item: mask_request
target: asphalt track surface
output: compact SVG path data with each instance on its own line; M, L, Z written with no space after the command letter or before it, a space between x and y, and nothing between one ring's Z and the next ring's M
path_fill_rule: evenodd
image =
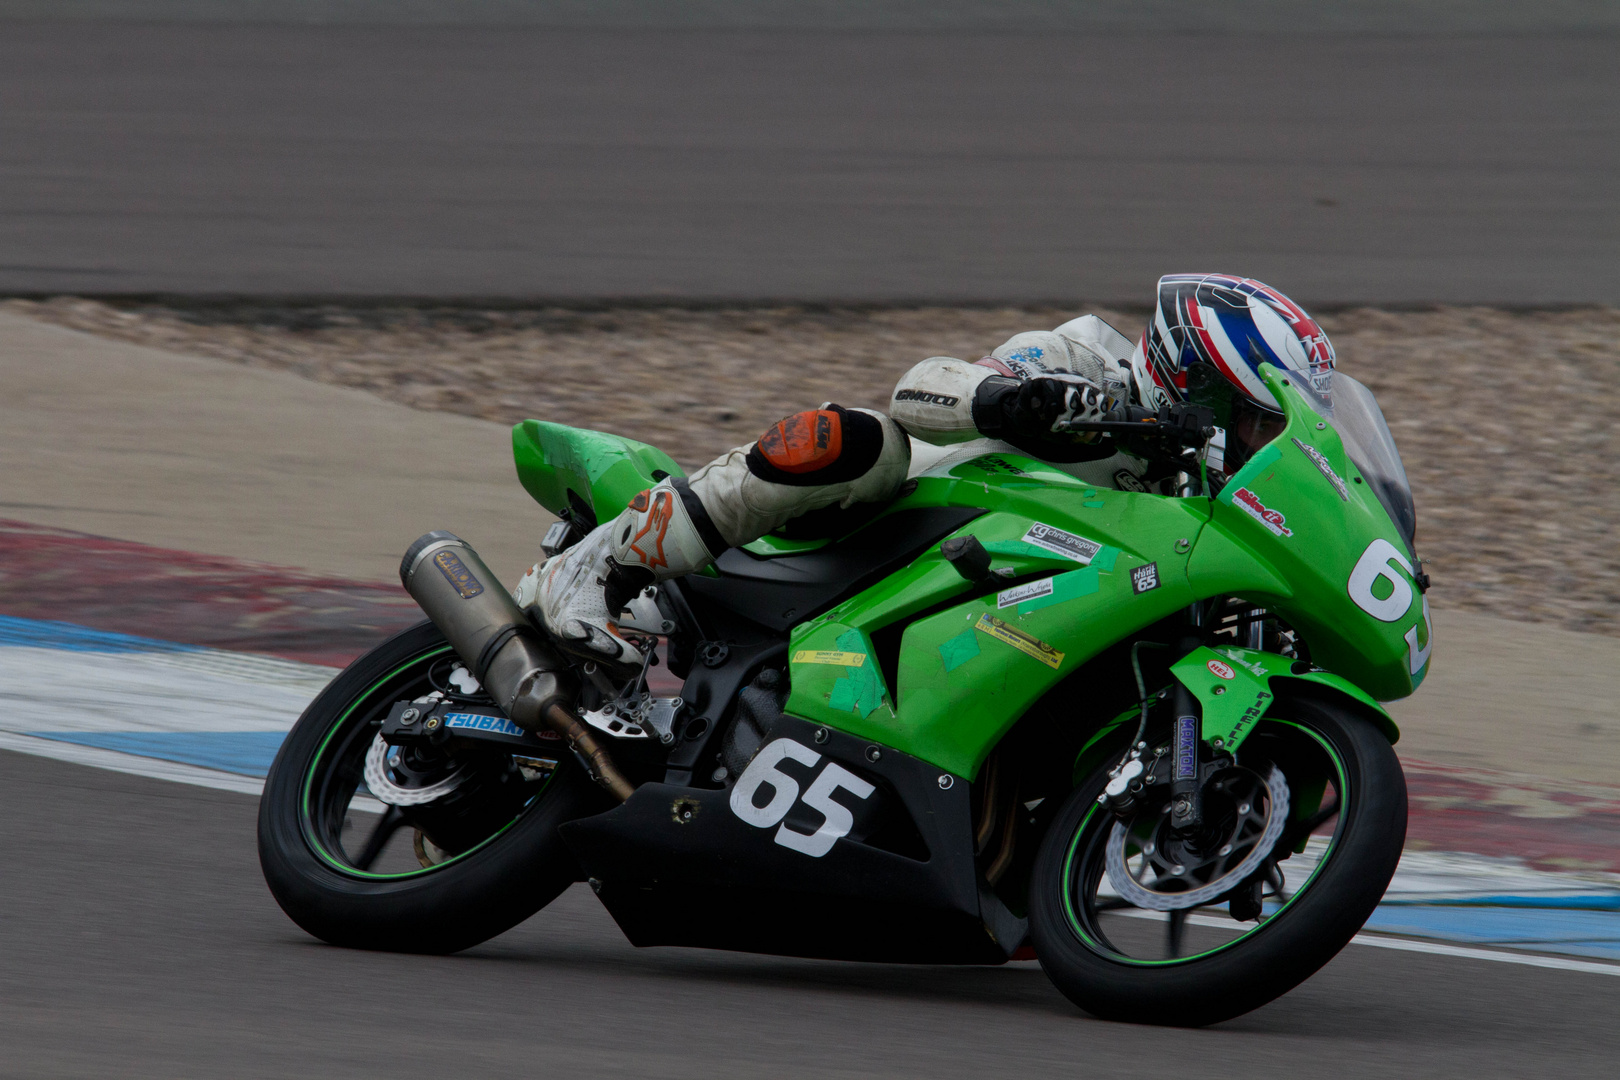
M1433 1077L1611 1076L1619 1044L1620 978L1353 946L1303 987L1261 1010L1210 1030L1153 1029L1097 1022L1075 1012L1032 963L984 969L825 963L675 949L635 950L582 886L516 930L456 957L424 957L339 950L310 940L281 914L262 883L253 849L256 799L0 752L0 811L6 823L6 864L0 887L0 1076L244 1077L641 1076L651 1077L1048 1076L1126 1075L1176 1066L1200 1077L1399 1075Z
M1201 24L1157 16L1121 26L967 27L641 26L0 23L0 293L140 293L547 298L946 300L1038 299L1145 302L1159 273L1230 268L1274 282L1306 303L1620 303L1620 76L1613 19L1588 30L1519 19L1469 37L1466 18L1428 33L1391 33L1386 23L1299 35L1263 18L1187 34Z

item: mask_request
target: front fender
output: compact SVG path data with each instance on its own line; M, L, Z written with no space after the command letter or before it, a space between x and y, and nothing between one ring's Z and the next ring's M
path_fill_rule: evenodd
M1393 745L1399 741L1399 729L1382 705L1350 680L1326 671L1293 672L1295 661L1277 654L1234 647L1196 649L1170 668L1172 673L1198 700L1202 710L1201 737L1221 749L1234 750L1279 697L1301 696L1307 693L1331 696L1367 718ZM1076 756L1073 768L1073 784L1077 785L1106 754L1109 737L1127 725L1136 725L1141 711L1134 705L1094 732Z
M1385 709L1369 694L1349 680L1327 671L1294 671L1295 661L1277 654L1229 646L1194 650L1171 667L1171 672L1198 700L1202 710L1201 737L1218 749L1232 750L1239 746L1278 696L1297 696L1309 686L1343 699L1375 725L1393 746L1398 740L1400 731Z

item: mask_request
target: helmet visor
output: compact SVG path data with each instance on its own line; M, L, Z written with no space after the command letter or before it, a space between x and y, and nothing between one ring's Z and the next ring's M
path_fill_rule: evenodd
M1194 362L1186 366L1186 400L1192 404L1210 408L1214 414L1214 424L1226 432L1222 469L1229 474L1234 473L1246 463L1256 451L1276 438L1286 426L1286 419L1280 411L1261 405L1214 367L1204 362Z

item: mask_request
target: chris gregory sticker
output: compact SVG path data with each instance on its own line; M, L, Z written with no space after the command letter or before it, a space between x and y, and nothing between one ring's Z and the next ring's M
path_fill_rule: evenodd
M1022 538L1024 542L1040 547L1088 566L1091 561L1101 550L1103 545L1097 542L1036 521Z
M1280 512L1266 507L1254 493L1244 486L1236 491L1232 499L1233 504L1258 521L1274 534L1283 537L1290 537L1294 534L1285 524L1285 516Z
M1348 502L1348 493L1345 481L1337 475L1324 455L1314 447L1307 444L1296 437L1291 440L1301 452L1305 454L1330 482L1342 501Z
M987 613L981 615L974 628L1016 649L1054 669L1059 669L1065 654L1048 644Z

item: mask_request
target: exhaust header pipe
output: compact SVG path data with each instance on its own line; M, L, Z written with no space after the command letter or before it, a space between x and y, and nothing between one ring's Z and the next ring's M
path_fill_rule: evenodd
M473 675L514 723L531 730L551 729L561 735L582 758L591 777L623 802L635 789L617 769L608 754L570 708L576 688L566 664L541 635L471 546L450 532L433 531L419 538L407 550L400 566L401 583L453 647Z

